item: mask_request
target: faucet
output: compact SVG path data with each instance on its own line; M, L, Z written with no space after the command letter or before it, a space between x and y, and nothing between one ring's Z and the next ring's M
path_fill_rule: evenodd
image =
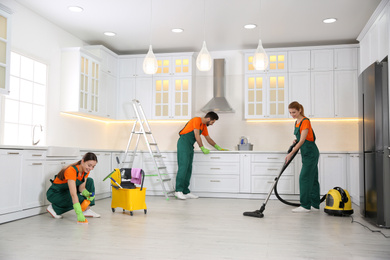
M35 126L34 124L33 130L32 141L32 145L37 145L40 141L40 136L39 134L39 138L35 143L35 131L36 127L39 127L40 129L40 134L42 133L43 129L42 125L40 124L36 124Z

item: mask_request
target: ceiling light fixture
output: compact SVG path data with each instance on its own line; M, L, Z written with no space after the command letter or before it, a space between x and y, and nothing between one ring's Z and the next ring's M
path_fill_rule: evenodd
M335 18L326 18L328 19L324 19L323 22L323 23L327 23L327 24L336 22L338 20Z
M206 35L205 31L206 29L206 5L205 0L204 1L204 39L203 43L202 48L197 57L196 62L197 68L201 71L209 71L211 68L212 64L212 60L211 56L208 51L206 45L205 39Z
M253 29L257 27L257 25L255 24L248 24L243 27L246 29Z
M143 71L147 74L154 74L156 73L158 69L158 65L157 60L153 52L152 47L151 41L152 29L152 0L151 0L151 4L150 27L150 43L148 52L143 62Z
M82 12L84 9L82 7L76 6L69 6L68 9L69 11L74 12Z
M104 32L104 35L109 36L111 37L116 35L116 33L112 32Z
M256 70L265 70L268 68L269 62L268 56L265 51L262 45L261 36L261 26L259 25L259 31L260 37L257 49L256 50L253 57L253 65ZM260 15L259 15L261 18L261 0L260 1ZM260 22L259 24L261 24L261 20Z
M171 30L172 32L176 33L180 33L184 31L183 29L179 28L175 28Z

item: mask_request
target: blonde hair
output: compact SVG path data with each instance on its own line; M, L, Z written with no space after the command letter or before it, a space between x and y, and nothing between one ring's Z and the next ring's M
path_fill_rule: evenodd
M288 109L297 109L295 110L300 111L301 115L304 117L305 117L304 113L304 109L302 105L298 102L296 101L294 101L290 103L288 107Z

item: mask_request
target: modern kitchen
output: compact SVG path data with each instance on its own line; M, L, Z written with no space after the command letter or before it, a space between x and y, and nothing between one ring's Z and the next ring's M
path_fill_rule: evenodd
M390 50L390 0L299 1L287 0L203 1L185 0L122 0L114 1L94 0L0 0L0 161L4 180L0 185L0 259L47 259L52 258L71 259L80 257L100 259L127 255L140 259L244 259L250 257L270 259L389 259L390 196L389 138L388 73L387 60ZM320 155L318 161L318 179L321 198L337 186L347 190L353 215L332 216L323 211L327 201L321 204L319 211L306 214L292 214L292 207L281 202L270 189L285 162L288 149L295 139L293 118L288 107L294 100L303 105L305 116L310 119ZM88 176L94 179L97 218L88 218L88 225L77 225L74 211L65 212L62 219L52 218L46 208L51 204L46 194L59 170L80 160L88 151L97 155L97 164ZM189 190L200 198L181 200L166 191L174 189L178 167L178 135L192 118L205 116L208 111L215 111L220 118L206 128L216 147L202 138L207 154L195 142ZM130 211L113 207L115 184L110 178L114 170L125 166L143 169L147 209ZM300 173L303 165L301 152L296 155L277 182L279 194L286 200L300 202ZM143 114L154 141L150 142L132 135ZM155 144L169 182L165 187L150 147ZM261 219L243 216L244 211L258 209L264 201L269 203ZM266 54L265 65L259 70L256 63L257 53ZM135 109L135 99L142 107L142 115ZM153 73L146 64L149 57L153 62ZM370 92L371 85L377 88L381 84L380 92ZM369 93L374 103L370 106ZM58 243L68 245L58 248Z

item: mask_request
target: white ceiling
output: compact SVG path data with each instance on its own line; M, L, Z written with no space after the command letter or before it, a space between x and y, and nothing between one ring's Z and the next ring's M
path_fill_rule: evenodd
M168 52L199 51L205 38L209 51L249 49L256 48L260 35L265 48L297 46L357 43L356 39L366 23L380 2L380 0L262 0L260 5L260 0L177 0L21 0L15 1L30 9L89 44L102 44L119 54L129 54L146 53L151 41L155 53ZM72 13L66 8L73 5L83 7L84 11L80 13ZM322 19L334 17L339 20L333 24L323 24ZM253 23L261 26L251 30L244 29L243 25ZM108 37L102 34L106 31L112 31L116 33L116 37ZM172 28L181 28L185 31L179 34L170 32ZM153 16L151 20L151 8Z

